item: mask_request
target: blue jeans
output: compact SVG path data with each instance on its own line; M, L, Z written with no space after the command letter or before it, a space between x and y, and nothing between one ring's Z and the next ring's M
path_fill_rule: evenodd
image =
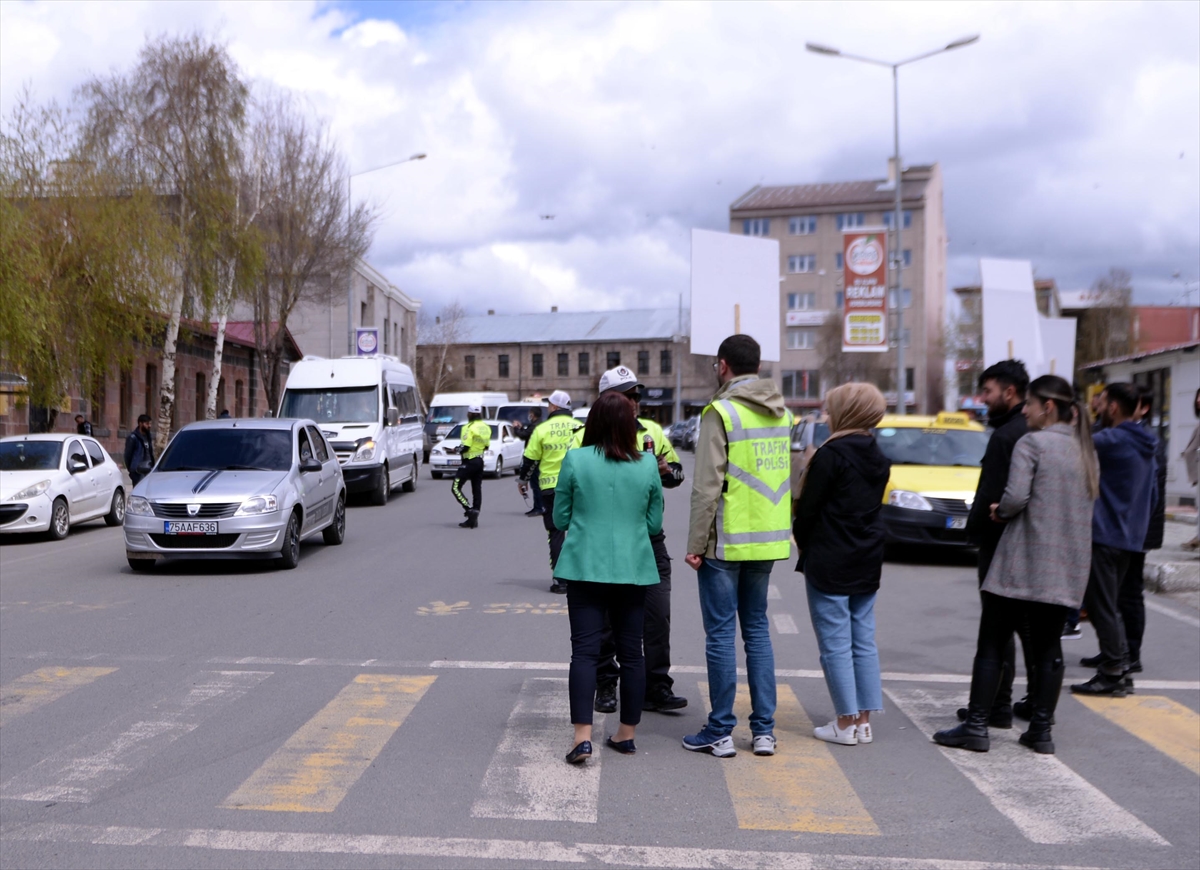
M874 605L876 594L830 595L817 590L811 583L806 582L809 609L820 652L820 660L837 716L855 716L861 712L879 711L883 710L879 659L875 639Z
M698 587L703 621L706 634L706 654L711 712L707 726L711 733L724 736L731 732L737 721L733 711L737 685L736 658L736 624L740 621L746 655L751 706L750 727L754 735L773 733L776 696L774 660L767 616L767 594L769 577L774 561L735 562L706 557L698 571Z

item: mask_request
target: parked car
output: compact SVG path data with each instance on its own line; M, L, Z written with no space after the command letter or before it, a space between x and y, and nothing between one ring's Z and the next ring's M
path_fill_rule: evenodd
M685 450L694 451L698 435L701 418L702 416L698 415L688 419L685 423L685 427L681 439L681 445Z
M340 545L344 540L346 524L346 486L337 456L313 420L261 419L203 421L186 426L175 435L150 473L133 489L126 512L125 543L130 568L139 571L152 568L157 561L171 557L197 558L216 557L276 558L281 568L297 567L301 540L320 531L327 545Z
M520 467L525 444L516 435L510 423L497 421L487 421L492 431L491 441L483 456L484 473L500 478L506 470L512 470L515 475ZM461 457L457 451L461 444L460 438L463 424L458 424L440 441L432 448L430 459L431 476L436 479L456 473L461 464Z
M121 526L126 514L126 495L121 471L102 445L93 438L64 433L11 436L0 440L0 533L47 532L53 540L66 538L72 525L101 518L110 526Z
M677 447L682 446L683 433L687 424L685 420L679 420L669 425L664 431L665 434L672 445Z

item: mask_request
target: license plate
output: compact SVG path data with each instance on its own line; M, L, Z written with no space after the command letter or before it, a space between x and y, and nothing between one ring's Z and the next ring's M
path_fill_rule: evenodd
M946 528L952 530L964 530L967 525L967 517L946 517Z
M171 535L218 535L218 523L213 521L178 521L176 522L164 522L164 534Z
M446 458L446 465L451 466L456 466L460 465L460 460L458 457Z

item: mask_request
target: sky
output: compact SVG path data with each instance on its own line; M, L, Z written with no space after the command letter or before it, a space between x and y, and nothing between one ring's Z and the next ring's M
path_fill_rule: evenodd
M88 77L130 68L147 36L200 30L223 42L255 85L294 90L327 119L355 174L424 152L428 158L355 176L352 196L377 204L382 216L368 260L399 287L435 310L455 300L478 313L672 306L689 287L690 228L728 229L728 206L754 185L882 178L892 149L892 96L889 70L804 51L808 40L894 62L975 33L980 42L903 68L900 73L901 151L905 164L940 162L944 175L950 287L977 282L980 256L1026 259L1063 289L1083 289L1114 266L1132 273L1136 301L1146 304L1198 303L1200 280L1200 3L943 3L716 3L222 2L5 2L0 2L0 113L7 117L21 89L65 102Z

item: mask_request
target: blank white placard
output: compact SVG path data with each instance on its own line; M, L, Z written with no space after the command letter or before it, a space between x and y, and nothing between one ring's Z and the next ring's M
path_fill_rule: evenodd
M691 352L695 354L716 355L720 343L735 332L735 305L741 332L753 336L760 344L762 361L780 360L780 265L779 242L775 240L706 230L692 229L691 287Z

